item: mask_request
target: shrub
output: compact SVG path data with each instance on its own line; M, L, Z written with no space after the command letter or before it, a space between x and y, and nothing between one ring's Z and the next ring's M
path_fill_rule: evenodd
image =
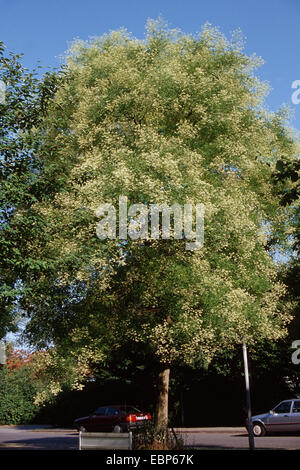
M32 381L29 368L25 367L9 371L5 365L0 371L0 424L26 424L32 422L39 410L37 406L34 403L35 386Z
M159 428L152 423L140 428L133 431L133 445L135 450L178 450L182 449L184 444L182 438L177 436L173 428L171 429L163 427Z

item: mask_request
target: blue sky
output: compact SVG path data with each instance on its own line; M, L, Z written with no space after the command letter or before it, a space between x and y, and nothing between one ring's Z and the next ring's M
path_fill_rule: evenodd
M265 64L258 72L259 76L270 83L272 91L267 100L267 104L272 110L276 110L284 103L290 105L294 112L293 126L300 131L300 104L293 104L291 98L294 91L291 87L293 82L300 79L300 29L299 25L300 15L300 0L294 0L123 0L108 1L104 0L53 0L49 1L33 0L0 0L0 38L11 52L24 53L23 64L32 69L40 59L41 65L53 67L60 64L59 56L64 53L74 38L87 39L91 36L99 36L112 30L124 27L138 38L143 39L145 31L144 27L148 18L157 18L160 14L173 27L179 28L188 33L198 33L203 25L207 21L218 27L227 36L234 30L240 27L246 38L245 53L250 54L255 53L264 59Z

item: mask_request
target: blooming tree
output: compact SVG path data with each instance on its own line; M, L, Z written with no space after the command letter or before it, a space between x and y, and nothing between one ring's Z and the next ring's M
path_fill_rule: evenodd
M198 37L170 30L158 22L148 21L146 40L137 40L122 30L87 43L78 41L73 44L67 59L66 76L43 123L44 151L40 155L42 166L40 188L53 188L33 206L43 223L42 235L29 240L27 249L48 267L33 279L27 279L35 295L25 297L29 318L27 332L46 331L49 338L64 343L75 330L89 330L86 338L100 354L102 360L109 351L131 342L142 347L157 364L158 392L156 420L159 425L167 421L169 375L173 363L208 364L219 350L237 347L243 340L250 344L263 340L275 341L283 336L289 319L289 307L281 303L285 286L277 280L277 269L267 243L287 218L287 208L279 206L279 197L273 190L271 175L278 160L292 160L299 148L286 127L284 111L269 114L262 105L268 86L256 78L254 70L262 61L255 56L249 57L243 53L240 35L236 34L229 42L216 28L206 25ZM187 250L184 239L145 236L99 239L95 230L100 219L99 206L107 204L117 209L120 197L125 197L128 204L154 205L204 205L204 243L201 249ZM131 215L127 222L141 224L143 219ZM52 297L60 289L65 290L65 297ZM52 310L53 298L60 306L57 311ZM115 217L116 226L123 229Z

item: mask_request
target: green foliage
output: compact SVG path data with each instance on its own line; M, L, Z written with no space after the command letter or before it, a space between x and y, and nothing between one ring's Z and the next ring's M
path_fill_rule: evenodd
M300 335L300 234L300 157L299 152L294 159L278 161L273 176L275 190L279 193L281 205L285 207L289 207L291 211L290 218L286 229L288 245L286 250L289 257L285 267L281 270L280 277L287 286L287 298L293 303L293 320L289 326L289 337L286 343L282 346L286 348L291 347L292 341L299 339ZM300 377L299 370L290 363L286 369L285 374L294 385L295 393L299 393L299 385Z
M14 327L13 318L13 308L14 302L19 295L26 292L26 286L21 281L22 273L32 277L44 267L45 263L37 263L33 256L28 254L26 247L28 240L43 231L40 218L31 207L43 196L37 183L42 167L42 162L39 157L44 136L41 130L37 131L45 115L48 103L54 95L60 75L53 72L47 72L42 79L37 78L37 72L31 72L23 67L21 63L21 55L6 52L2 42L0 42L0 80L5 83L5 99L0 105L0 249L1 253L0 266L0 304L1 308L0 331L0 337L4 336L6 331Z
M276 165L276 170L274 173L274 179L278 184L282 183L281 189L282 201L281 201L283 205L291 204L295 202L299 199L300 193L300 180L299 176L300 170L300 157L298 154L296 159L289 161L285 161L279 160Z
M30 369L26 366L9 372L5 366L0 369L0 424L27 424L32 422L40 409L34 404L34 396L36 392L34 381L33 382Z
M27 335L32 342L47 344L54 340L66 355L84 343L100 355L100 363L108 362L116 350L125 352L129 344L143 351L153 363L178 364L183 363L194 367L207 366L221 350L234 350L244 338L248 344L278 340L286 334L291 310L289 302L283 303L286 288L277 279L278 270L270 253L270 242L289 221L290 211L282 206L272 176L278 162L292 160L300 148L285 125L283 112L266 114L263 101L268 88L255 77L254 70L261 62L255 57L247 57L236 40L226 40L218 30L206 24L198 38L166 29L161 23L149 22L146 41L138 41L122 30L87 43L75 42L68 56L65 76L38 127L38 136L43 135L38 161L39 171L33 185L36 201L12 214L10 227L17 226L20 219L24 225L28 243L17 247L22 266L18 273L25 294L18 301L28 313ZM128 239L123 246L118 240L99 240L96 235L96 208L107 201L117 207L120 194L127 197L129 203L205 204L205 240L203 249L190 252L185 249L185 240ZM84 348L78 356L84 358Z

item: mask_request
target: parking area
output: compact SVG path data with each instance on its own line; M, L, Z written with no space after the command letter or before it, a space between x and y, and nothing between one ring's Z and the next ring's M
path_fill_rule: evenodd
M78 450L78 432L73 429L61 429L44 426L0 426L0 450L72 450ZM247 449L249 445L248 436L244 428L240 427L229 428L222 427L218 428L204 428L176 429L176 434L181 437L184 441L186 448L204 450ZM256 449L293 450L300 450L300 433L292 435L277 435L255 438L255 445Z
M192 448L204 450L205 449L210 450L237 449L237 450L249 448L249 437L244 427L221 427L219 428L201 428L193 429L177 430L178 434L183 438L185 445ZM255 438L255 448L263 450L300 450L300 433L296 434L283 435L269 435L262 437Z

